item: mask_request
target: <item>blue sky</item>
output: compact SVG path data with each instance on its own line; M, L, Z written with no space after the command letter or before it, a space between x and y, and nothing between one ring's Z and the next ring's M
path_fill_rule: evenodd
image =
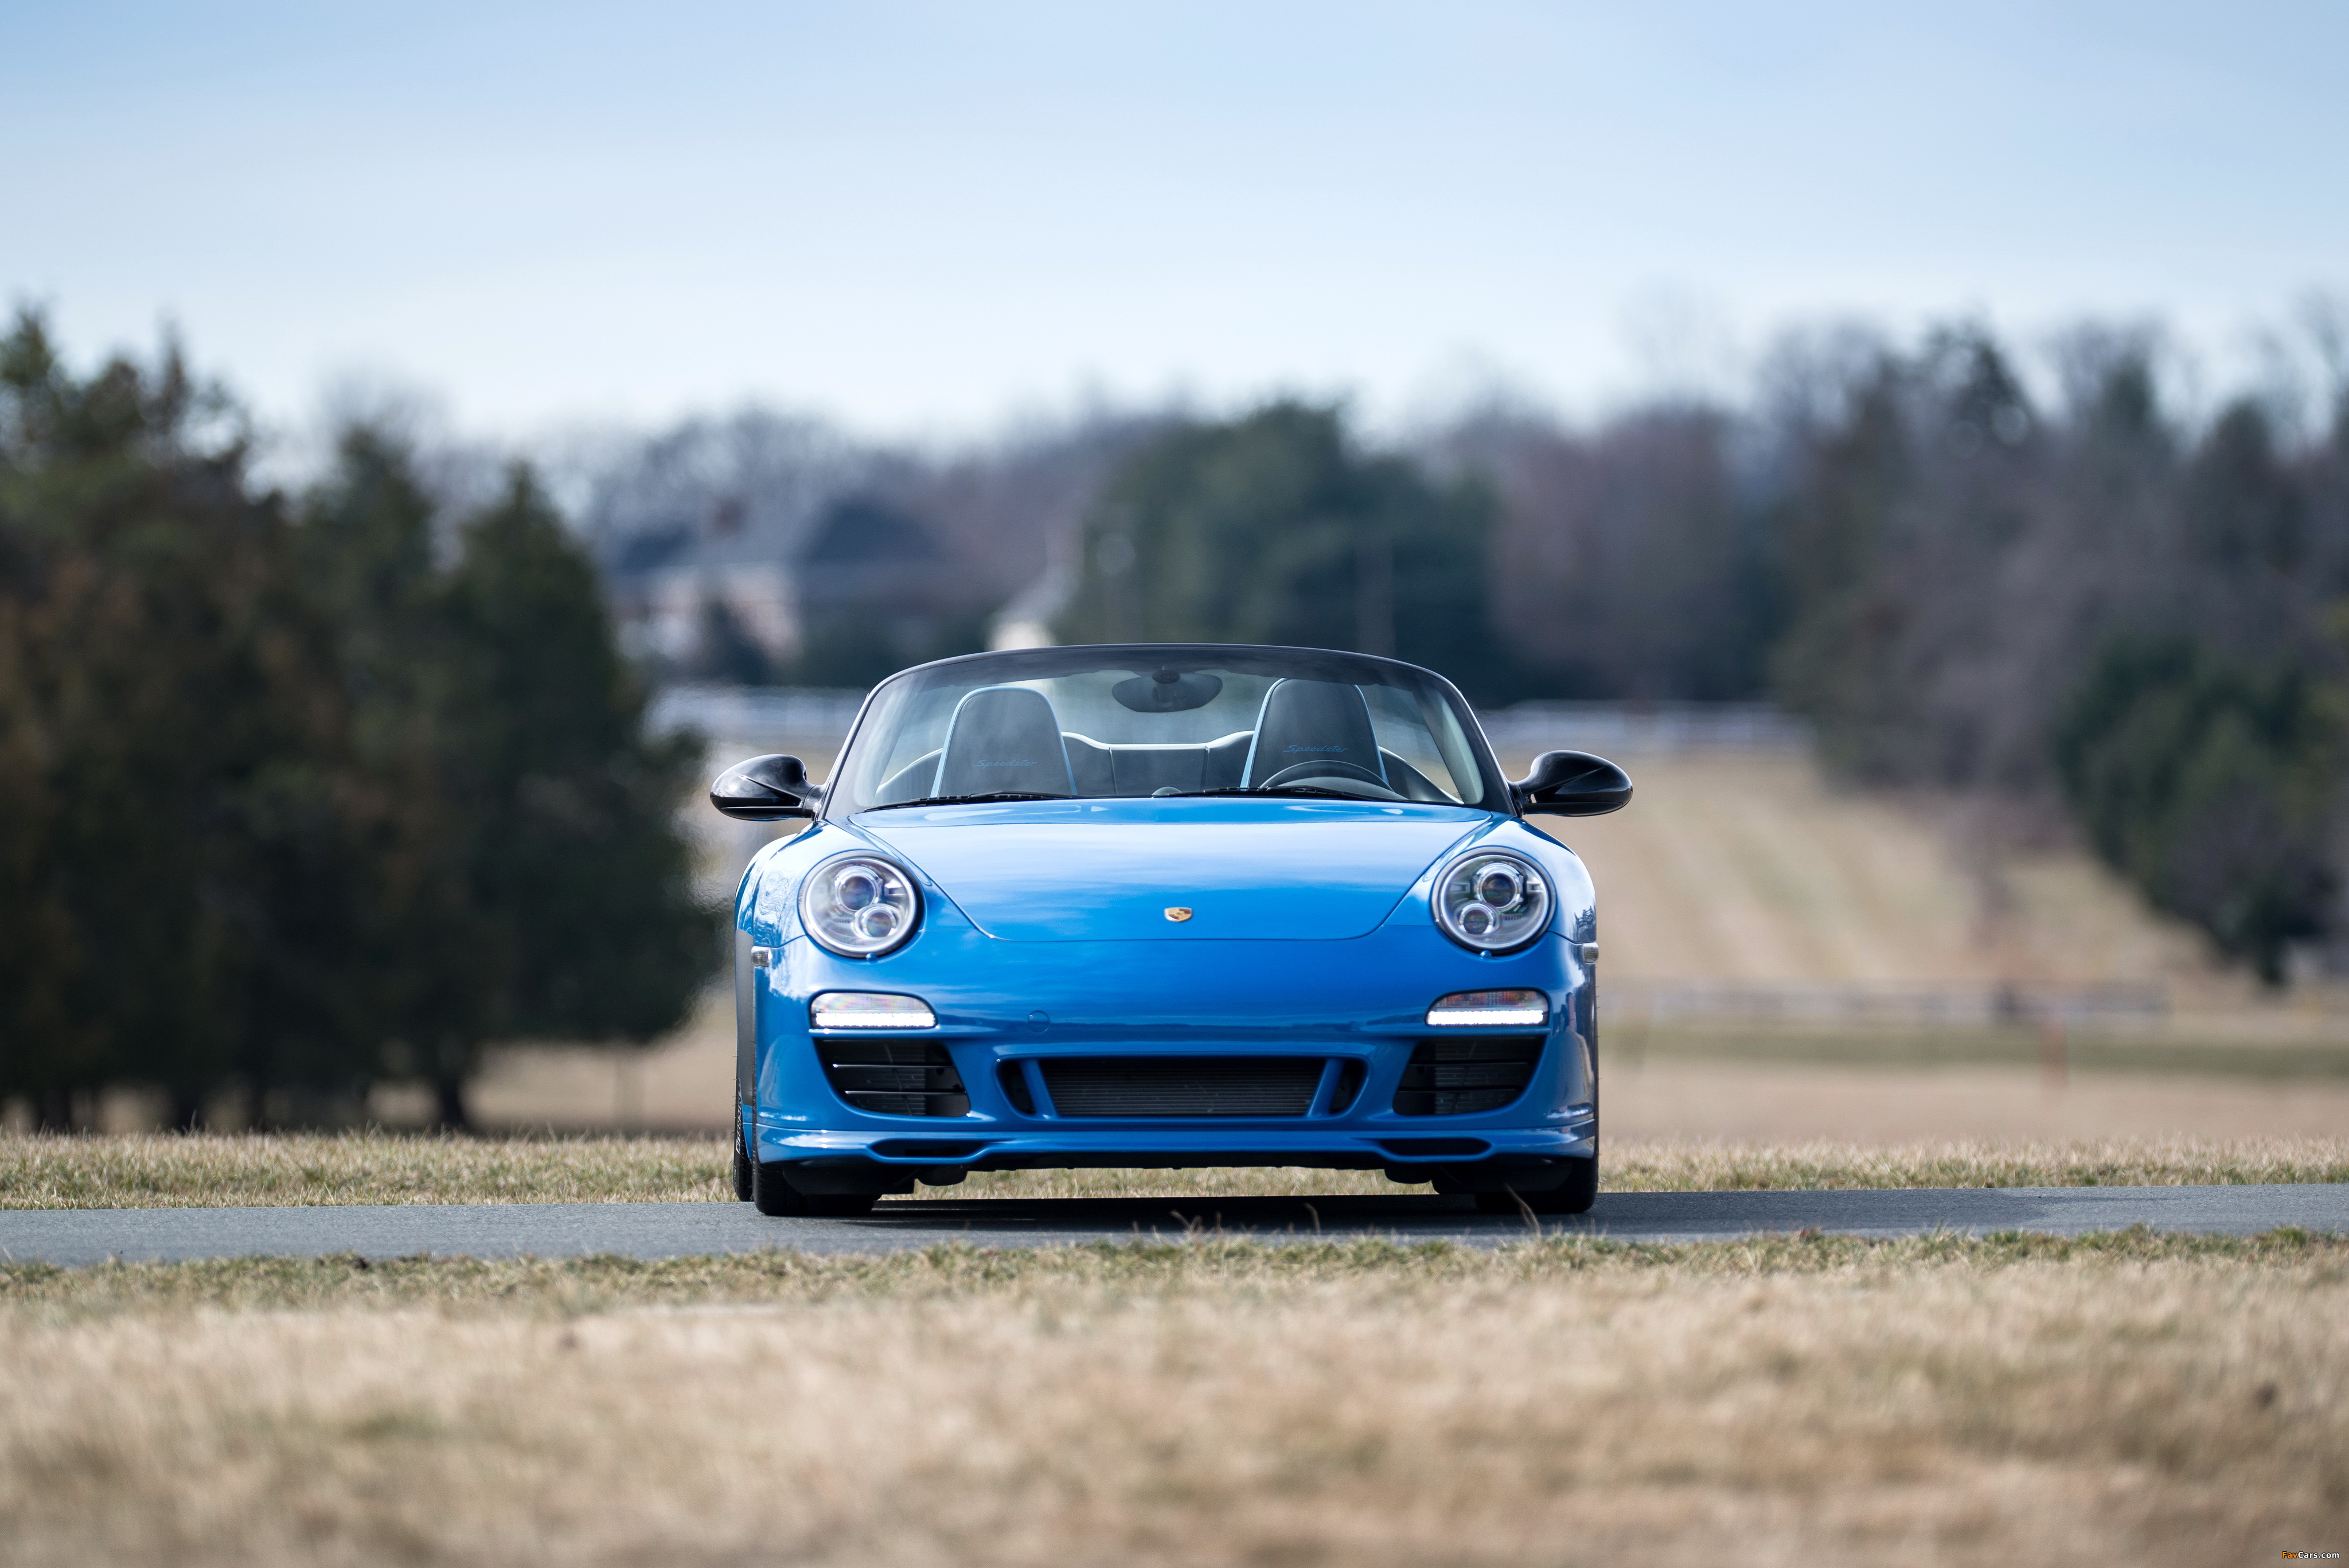
M297 421L352 377L429 389L466 429L522 437L578 421L650 421L756 398L899 435L970 431L1091 396L1235 400L1277 389L1350 393L1375 413L1433 405L1495 378L1577 410L1666 382L1723 379L1780 325L1857 312L1898 327L1962 312L2028 338L2078 315L2165 317L2215 366L2311 289L2349 292L2349 7L2338 4L1576 5L495 5L385 6L242 4L7 6L0 32L0 296L47 305L77 355L150 342L165 319L273 421Z

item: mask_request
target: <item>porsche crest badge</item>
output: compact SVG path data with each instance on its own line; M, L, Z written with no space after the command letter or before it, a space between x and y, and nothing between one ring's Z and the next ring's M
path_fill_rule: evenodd
M1165 919L1170 921L1179 923L1188 921L1193 918L1194 910L1191 907L1167 907L1164 911Z

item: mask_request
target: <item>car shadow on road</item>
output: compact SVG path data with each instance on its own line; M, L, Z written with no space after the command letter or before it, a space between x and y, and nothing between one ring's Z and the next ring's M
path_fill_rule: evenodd
M2024 1230L2070 1234L2147 1223L2161 1229L2251 1231L2285 1222L2338 1228L2344 1192L2327 1189L2115 1187L2050 1189L2020 1189L1764 1190L1602 1193L1586 1215L1560 1216L1483 1212L1473 1199L1415 1194L1278 1198L923 1199L887 1201L848 1225L895 1233L1039 1241L1160 1235L1452 1237L1489 1245L1531 1231L1656 1241L1698 1241L1812 1230L1877 1236Z
M1042 1231L1119 1232L1187 1237L1222 1233L1344 1236L1526 1227L1524 1214L1484 1214L1472 1198L1399 1193L1392 1196L1334 1195L1316 1198L1252 1197L1096 1199L885 1199L855 1224L895 1231L1009 1237Z

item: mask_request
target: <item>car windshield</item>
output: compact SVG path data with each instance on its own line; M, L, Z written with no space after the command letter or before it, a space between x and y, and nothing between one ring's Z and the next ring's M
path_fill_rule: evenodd
M876 689L858 722L826 800L826 815L926 803L991 799L1132 797L1253 794L1319 795L1506 809L1506 790L1464 702L1447 682L1420 669L1373 657L1305 649L1196 644L1033 649L948 660L903 672Z

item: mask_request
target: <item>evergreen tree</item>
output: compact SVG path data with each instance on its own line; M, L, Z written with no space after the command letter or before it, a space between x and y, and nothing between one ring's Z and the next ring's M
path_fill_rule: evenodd
M1437 487L1404 458L1367 456L1352 449L1335 410L1284 401L1233 422L1181 426L1126 462L1108 483L1082 528L1082 576L1058 630L1069 641L1229 641L1330 647L1392 655L1440 670L1482 696L1508 686L1507 666L1490 628L1485 576L1491 501L1478 486Z
M593 569L526 470L516 468L502 501L468 523L441 596L447 639L434 713L440 783L454 821L468 905L492 978L478 1012L451 1011L449 1030L423 1045L446 1122L462 1122L461 1086L489 1038L648 1039L679 1023L716 962L715 916L695 898L690 850L675 816L699 762L699 742L688 735L655 742L643 733L644 693L621 659Z
M2202 926L2224 950L2247 960L2271 983L2281 981L2287 944L2323 934L2340 878L2332 850L2342 765L2349 752L2349 693L2292 663L2258 667L2214 656L2187 639L2119 639L2107 645L2069 708L2057 737L2056 754L2066 790L2098 854L2140 887L2152 903Z
M2034 710L2019 729L1981 720L1984 691L2011 690L2013 640L2002 608L2014 598L2002 576L2028 524L2028 498L2043 453L2031 435L2035 421L2003 353L1978 331L1939 333L1913 361L1880 354L1842 389L1836 418L1785 433L1795 470L1775 519L1789 621L1772 659L1775 689L1785 703L1816 720L1828 756L1858 774L1975 784L2044 773L2045 737Z
M168 358L151 371L117 361L85 382L61 367L39 321L25 319L0 346L0 1094L28 1096L45 1124L65 1125L92 1090L120 1081L161 1085L189 1122L206 1096L227 1086L354 1095L382 1075L427 1077L450 1123L463 1121L462 1086L487 1041L524 1035L645 1039L677 1023L714 961L709 918L692 897L690 855L674 817L697 747L643 737L641 697L618 659L592 571L525 474L462 533L454 564L436 566L432 507L397 442L357 430L295 526L276 496L253 493L233 409Z
M369 788L365 845L368 873L355 911L367 960L359 978L365 1009L391 1075L422 1077L437 1085L446 1120L462 1123L460 1079L492 1029L492 996L499 973L497 923L473 898L469 857L472 826L448 788L449 704L460 649L450 620L446 576L435 565L434 503L419 483L409 450L388 433L361 424L342 436L333 473L306 497L300 535L309 590L336 627L337 659Z
M693 896L691 851L675 819L699 752L690 736L654 742L643 734L643 693L621 660L593 567L524 468L516 468L500 502L458 529L452 564L435 566L434 509L400 443L364 426L345 434L335 472L305 506L305 545L314 593L332 608L359 748L382 796L369 839L374 874L362 908L369 953L367 1001L393 1068L431 1084L444 1126L467 1123L463 1092L487 1043L521 1037L646 1041L679 1023L714 963L713 917Z
M204 1096L228 1083L343 1085L365 1082L377 1068L349 982L359 784L326 628L302 593L287 526L275 500L249 493L240 431L226 400L194 384L173 354L150 370L118 360L81 381L62 367L39 320L26 317L0 346L0 1092L28 1095L47 1125L67 1121L78 1095L121 1079L160 1085L188 1121Z

